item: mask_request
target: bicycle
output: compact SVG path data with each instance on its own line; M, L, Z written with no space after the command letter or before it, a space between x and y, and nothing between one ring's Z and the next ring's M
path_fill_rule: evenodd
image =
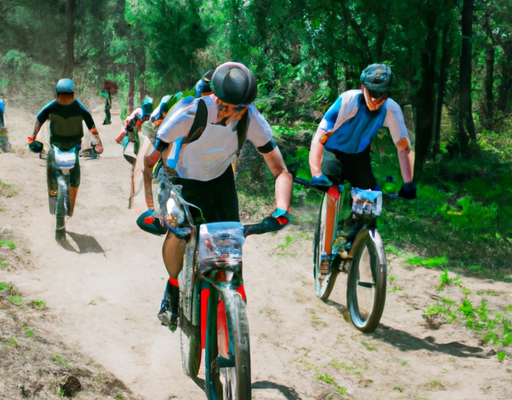
M186 241L183 268L178 277L180 293L178 326L180 330L180 344L183 372L196 381L204 351L205 377L205 392L209 400L251 400L251 373L249 328L246 307L246 298L243 281L242 247L247 236L275 231L282 228L277 221L270 217L265 218L261 223L252 225L243 225L239 222L218 222L195 225L190 210L194 206L182 198L180 186L172 184L172 178L167 178L163 167L158 173L159 185L159 200L161 211L167 226L177 237Z
M348 208L348 184L344 185L320 186L302 178L293 178L296 182L323 195L316 227L313 252L315 288L316 295L323 301L327 301L335 285L336 279L339 273L347 273L347 305L352 323L358 330L368 333L374 332L380 321L385 306L387 266L383 243L376 227L376 221L381 212L382 204L382 192L351 188L352 206ZM338 223L343 220L348 221L351 226L349 232L343 232L345 236L339 236ZM344 218L348 213L349 219Z
M50 213L56 216L56 221L55 238L62 241L65 237L65 217L70 215L70 200L69 196L70 180L70 172L75 166L80 148L80 144L67 151L61 150L56 145L51 145L53 150L51 155L47 153L46 157L53 157L47 169L47 178L49 201L49 205Z

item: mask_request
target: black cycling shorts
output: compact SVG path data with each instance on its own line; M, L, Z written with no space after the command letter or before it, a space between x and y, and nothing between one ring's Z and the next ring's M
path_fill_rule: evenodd
M184 199L188 202L193 204L201 209L204 217L205 221L201 221L198 219L201 215L197 209L190 207L191 211L196 223L204 222L213 222L240 221L238 199L235 184L233 170L230 165L221 176L209 181L203 181L181 178L176 178L175 183L183 186L182 193Z
M362 189L375 189L377 185L372 169L370 155L370 145L366 149L359 153L351 154L333 150L324 150L322 161L322 173L336 182L343 183L347 180L352 187L356 187Z

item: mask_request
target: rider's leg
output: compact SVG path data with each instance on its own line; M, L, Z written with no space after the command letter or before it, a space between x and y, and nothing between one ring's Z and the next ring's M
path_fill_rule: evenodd
M379 190L372 168L370 155L371 145L360 153L352 154L340 153L338 156L342 165L344 176L351 186L363 189ZM353 237L357 231L354 226L354 221L350 216L344 221L343 230L348 237L348 241L353 240Z
M168 326L170 330L174 332L177 327L178 310L179 300L179 290L177 278L183 266L183 258L186 242L177 238L172 232L168 232L162 248L162 252L164 263L169 274L170 278L166 284L166 288L159 312L158 317L162 324Z
M80 166L79 162L78 151L76 155L76 160L74 168L71 169L70 174L69 200L69 216L71 217L73 214L80 182L81 175L80 170Z

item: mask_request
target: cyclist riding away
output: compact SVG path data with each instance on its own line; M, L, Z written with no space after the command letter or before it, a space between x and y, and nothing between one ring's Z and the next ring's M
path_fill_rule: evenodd
M309 161L313 184L330 187L334 183L343 183L346 179L352 187L363 189L380 190L372 171L370 156L371 143L381 127L387 127L397 148L401 172L404 184L398 193L400 197L411 199L416 198L416 187L413 181L413 153L411 149L408 133L400 106L387 95L388 87L392 75L390 66L383 64L373 64L364 69L360 77L361 90L350 90L343 93L328 110L324 116L311 143ZM350 221L346 221L345 234L350 228ZM327 229L332 232L332 226Z
M173 109L157 131L155 143L155 151L146 159L146 166L151 169L158 161L163 151L172 143L172 149L166 164L174 168L175 174L174 183L183 186L182 193L185 200L201 209L202 214L192 207L196 223L240 220L234 172L232 164L246 137L253 143L275 177L275 190L276 208L271 215L284 227L292 219L289 210L293 179L286 167L280 151L273 137L269 124L253 103L258 91L255 78L249 69L241 63L228 62L219 66L213 74L210 84L213 94L197 98L185 98ZM170 277L158 315L160 321L174 331L177 325L179 293L177 278L182 267L185 241L179 239L169 230L163 245L163 259ZM155 217L150 209L139 217L138 223L141 228L153 233L164 233L162 226L157 220L152 229L144 222Z
M71 79L65 78L59 80L56 86L56 99L45 106L37 116L33 134L28 139L30 151L41 153L43 149L43 144L35 140L43 124L49 119L49 130L50 134L49 141L50 146L47 156L47 174L48 190L53 191L57 190L55 158L52 144L64 152L75 148L76 154L76 162L70 173L69 204L70 202L69 216L72 217L80 182L80 167L78 154L84 133L82 125L84 121L96 143L96 150L100 155L103 151L103 146L91 114L86 108L74 95L74 84Z

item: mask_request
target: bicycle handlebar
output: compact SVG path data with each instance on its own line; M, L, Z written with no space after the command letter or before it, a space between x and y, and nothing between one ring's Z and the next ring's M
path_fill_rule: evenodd
M320 192L325 193L329 191L330 186L319 185L315 184L310 181L306 179L295 177L294 178L294 182L299 184L308 188L310 188Z
M244 236L246 237L255 234L261 234L278 231L285 227L287 225L281 225L275 218L271 217L265 217L260 223L247 225L243 225L244 231Z

